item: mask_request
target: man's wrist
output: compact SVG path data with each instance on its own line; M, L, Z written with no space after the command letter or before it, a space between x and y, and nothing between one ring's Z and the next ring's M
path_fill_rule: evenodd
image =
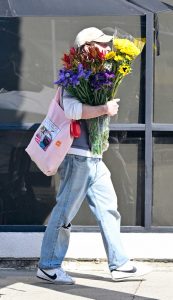
M108 114L108 108L107 104L103 104L105 105L102 105L103 113L103 114L107 115L105 114Z

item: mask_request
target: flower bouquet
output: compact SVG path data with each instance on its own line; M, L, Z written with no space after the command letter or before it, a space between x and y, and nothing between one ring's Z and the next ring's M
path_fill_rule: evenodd
M132 69L132 63L136 57L140 54L145 43L139 39L135 39L127 33L124 37L117 28L113 36L112 47L111 51L100 51L96 44L92 43L79 49L71 48L68 54L64 54L63 59L62 57L64 67L59 70L58 79L55 83L62 86L70 94L75 97L84 104L92 105L93 106L102 105L115 98L118 88L124 77L130 73ZM102 154L108 148L109 128L109 117L106 115L86 120L87 121L89 132L89 137L92 153L98 155Z

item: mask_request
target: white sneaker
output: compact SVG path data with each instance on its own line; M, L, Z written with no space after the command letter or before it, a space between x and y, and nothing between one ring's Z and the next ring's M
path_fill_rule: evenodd
M131 264L133 263L129 261L130 262L128 262L120 267L116 269L111 271L111 275L113 280L115 281L119 281L125 279L144 276L152 271L151 267L147 266L142 263L135 263L135 265Z
M59 284L74 284L75 282L62 268L50 269L44 269L38 268L36 276L41 279L46 280L52 283Z

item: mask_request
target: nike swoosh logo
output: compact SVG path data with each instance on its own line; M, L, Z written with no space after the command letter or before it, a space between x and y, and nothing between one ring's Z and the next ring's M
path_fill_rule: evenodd
M50 275L45 272L44 270L40 269L46 276L53 280L55 280L57 277L56 272L54 275Z

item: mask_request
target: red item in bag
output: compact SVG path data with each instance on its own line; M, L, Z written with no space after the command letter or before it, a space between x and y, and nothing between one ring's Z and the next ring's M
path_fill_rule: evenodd
M72 120L70 126L70 130L71 136L75 138L79 138L81 133L80 122L76 120Z

